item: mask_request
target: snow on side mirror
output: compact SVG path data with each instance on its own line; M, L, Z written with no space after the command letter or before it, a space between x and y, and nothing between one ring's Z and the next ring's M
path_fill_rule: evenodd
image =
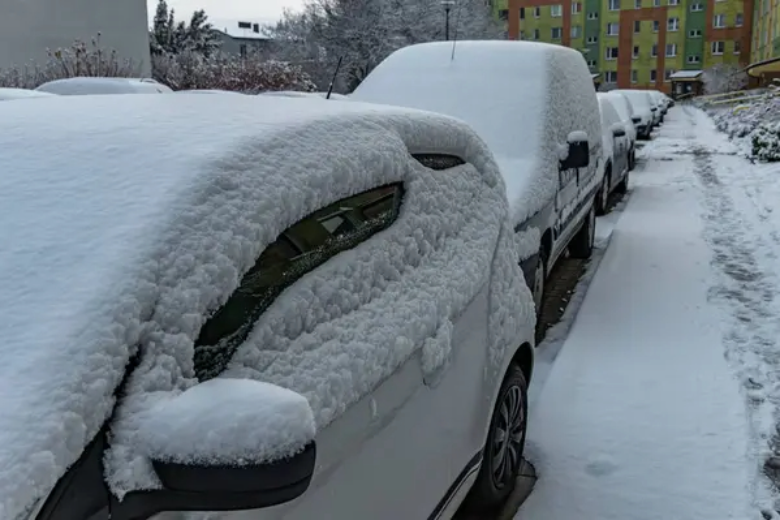
M626 135L626 131L622 124L618 123L616 123L612 125L612 133L614 137L621 137Z
M141 520L166 511L233 511L265 508L294 500L307 490L314 472L316 456L314 415L305 397L284 388L253 380L216 378L197 385L169 400L156 404L145 417L139 434L141 450L149 457L163 489L129 493L111 511L114 520Z
M586 132L582 131L574 131L569 134L567 138L568 146L568 154L566 158L561 161L561 168L565 170L573 168L581 168L589 165L590 155L588 137Z

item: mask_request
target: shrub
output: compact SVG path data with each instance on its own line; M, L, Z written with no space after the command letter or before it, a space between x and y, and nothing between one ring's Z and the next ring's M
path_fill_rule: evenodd
M780 161L780 123L772 122L766 122L758 125L756 129L750 134L751 142L751 156L755 159L764 162L776 162Z

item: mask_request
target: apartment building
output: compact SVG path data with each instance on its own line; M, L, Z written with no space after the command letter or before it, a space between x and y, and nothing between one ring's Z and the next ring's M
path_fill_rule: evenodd
M653 88L669 92L672 75L680 71L696 71L721 63L748 65L751 60L751 29L754 13L753 0L499 0L504 3L497 6L498 16L507 21L507 38L539 41L570 46L582 52L592 72L603 83L623 88Z
M751 64L747 69L753 86L764 85L771 81L780 80L780 0L755 0L753 17L754 21L752 34L751 57Z

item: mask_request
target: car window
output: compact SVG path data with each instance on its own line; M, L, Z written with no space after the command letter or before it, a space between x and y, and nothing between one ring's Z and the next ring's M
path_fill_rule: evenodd
M398 215L403 189L400 182L376 188L338 201L304 218L286 230L264 250L253 267L244 275L239 286L223 306L206 321L195 344L194 362L196 375L200 381L215 377L222 372L239 345L245 341L253 325L284 289L337 254L353 247L391 225Z

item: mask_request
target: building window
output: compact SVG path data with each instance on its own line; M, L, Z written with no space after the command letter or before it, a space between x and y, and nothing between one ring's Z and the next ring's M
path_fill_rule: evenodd
M577 14L582 12L582 3L580 2L574 2L571 4L572 10L572 14Z
M693 12L699 12L704 10L704 8L703 3L697 3L699 2L691 4L690 10Z
M540 18L541 14L541 10L539 6L538 6L534 8L534 18Z
M605 83L617 83L617 72L615 71L605 71L604 75L605 77Z
M551 37L553 40L557 40L561 39L562 32L562 28L560 27L552 27L551 30Z
M658 32L660 27L660 22L656 20L654 20L653 23L653 32Z
M692 38L700 38L702 35L702 31L699 29L689 30L689 37Z
M714 41L712 42L711 43L711 51L713 55L721 55L724 53L725 49L725 42L723 41Z
M641 9L642 7L642 0L635 0L635 9Z
M239 48L239 52L241 57L244 58L246 58L248 53L247 46L246 44L241 44Z
M638 59L639 57L640 51L640 47L638 46L634 46L632 52L632 59Z
M650 70L650 81L652 82L656 82L657 80L657 71L655 70Z
M598 43L598 37L596 36L592 36L587 38L587 43L590 44L594 44Z
M651 57L657 57L658 53L658 46L657 44L653 44L651 48Z
M617 11L620 10L620 0L609 0L609 10L613 11Z
M605 50L605 59L608 60L616 60L618 57L618 47L607 47Z
M714 16L713 21L713 27L716 28L724 28L726 24L725 21L725 15L723 14L718 14Z
M675 17L667 19L667 30L670 31L678 31L679 29L679 18Z
M504 21L508 20L508 9L502 9L498 11L498 16L500 20Z
M690 64L696 64L700 63L700 56L696 55L689 55L687 58L687 63Z
M580 38L582 35L582 27L578 25L575 25L571 27L571 38Z
M588 12L587 15L587 19L590 20L594 20L598 19L598 12Z
M594 69L597 65L597 64L596 60L591 60L587 61L588 68Z
M641 31L641 21L637 20L635 21L634 22L634 33L640 33Z
M561 17L562 15L562 5L558 4L559 5L551 5L550 8L550 16L553 17Z
M539 41L540 39L540 30L537 28L535 28L534 31L534 39L535 41Z
M664 80L665 82L669 82L671 77L675 72L675 70L673 69L666 69L664 73Z
M741 43L739 40L735 40L734 43L734 49L733 53L736 54L740 54L741 50Z
M636 69L632 69L631 72L631 82L633 83L637 83L638 81L638 72Z
M737 13L735 16L735 26L737 27L741 27L743 24L743 14L741 13Z
M667 44L666 47L666 57L675 57L676 55L677 48L677 44L673 43L671 44Z
M519 39L521 40L525 40L526 38L525 31L523 30L521 30L519 35Z
M668 0L668 5L671 6L675 6L679 5L679 0Z
M521 20L525 19L525 9L526 8L522 7L520 9L520 18Z
M617 36L619 32L619 24L614 22L611 22L607 24L607 35L610 36Z
M655 8L656 7L660 7L661 5L661 1L659 0L654 0L653 4Z

